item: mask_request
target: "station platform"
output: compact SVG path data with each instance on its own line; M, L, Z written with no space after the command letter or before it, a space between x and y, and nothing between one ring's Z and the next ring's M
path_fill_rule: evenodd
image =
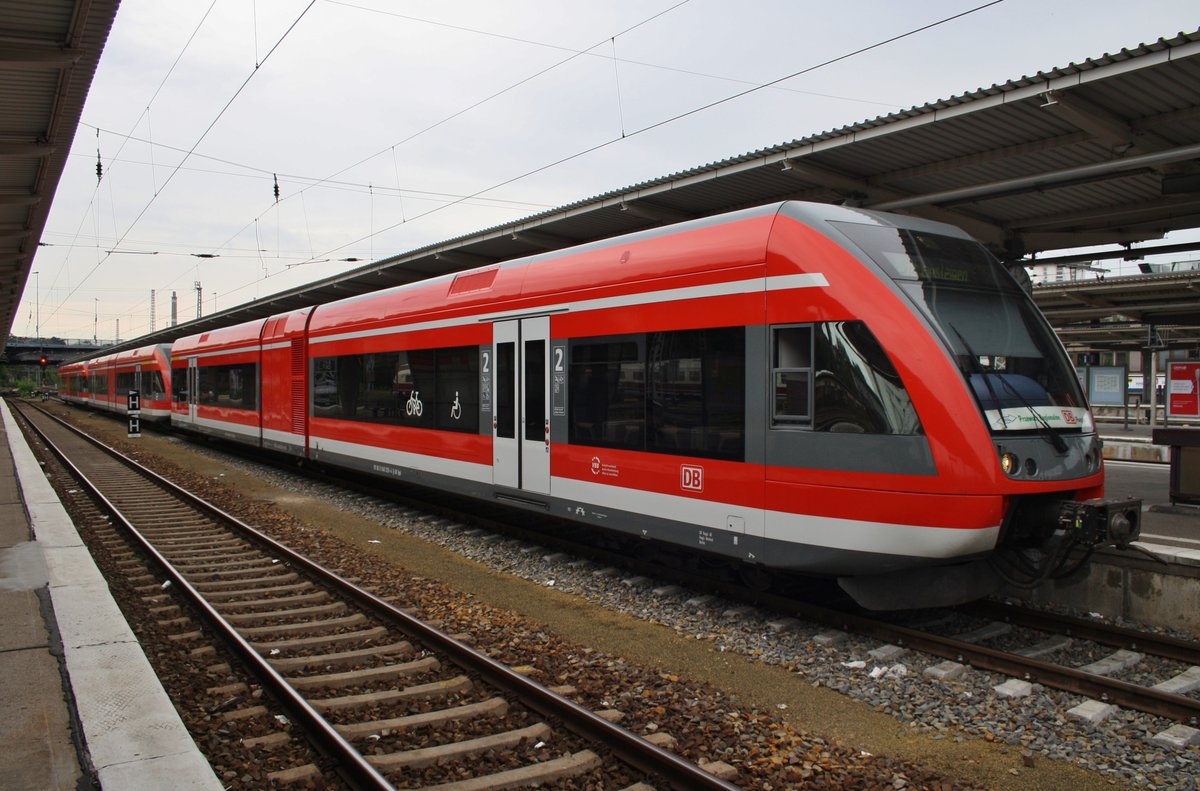
M92 788L132 790L207 789L218 791L223 787L191 738L149 664L133 632L110 595L105 582L16 425L6 403L0 402L0 755L0 786L13 791Z
M1187 550L1179 558L1179 563L1200 565L1200 506L1171 504L1166 474L1170 458L1170 447L1153 444L1152 432L1163 427L1144 424L1123 425L1103 422L1097 427L1104 444L1105 461L1130 461L1160 464L1162 475L1158 485L1148 486L1143 482L1124 480L1124 476L1110 465L1106 488L1108 496L1134 496L1143 499L1143 529L1144 543L1157 545L1171 557L1175 558L1175 550Z
M1106 459L1169 463L1169 448L1152 444L1152 431L1163 426L1143 423L1125 422L1109 420L1097 421L1097 430L1104 442L1104 454Z

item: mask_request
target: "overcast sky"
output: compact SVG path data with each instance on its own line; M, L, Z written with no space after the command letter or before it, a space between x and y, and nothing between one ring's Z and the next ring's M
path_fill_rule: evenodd
M151 331L150 291L157 292L155 329L169 324L171 293L177 293L179 322L196 317L196 282L200 282L205 315L434 242L471 233L604 192L1200 27L1195 0L1002 0L841 0L760 0L466 1L310 0L122 0L48 222L13 333L74 338L131 338ZM721 100L803 70L807 73L728 101ZM843 56L946 19L936 26L852 56Z

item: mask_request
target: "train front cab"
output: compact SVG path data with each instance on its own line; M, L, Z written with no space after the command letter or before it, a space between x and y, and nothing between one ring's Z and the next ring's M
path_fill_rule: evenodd
M103 401L102 408L122 414L126 413L129 393L136 390L139 394L141 419L150 422L167 422L170 418L170 407L169 344L147 346L113 355L106 361L105 368L111 380L111 392Z
M803 213L823 215L822 231L856 258L874 275L842 293L854 295L853 313L866 318L888 352L917 410L932 465L922 465L920 457L878 447L869 464L893 464L897 473L917 473L903 492L935 495L906 502L901 494L888 495L904 518L929 527L921 533L937 543L931 548L968 562L852 580L842 586L873 606L917 606L975 598L1005 583L1031 587L1053 575L1066 573L1100 544L1124 546L1138 534L1138 505L1104 500L1100 443L1078 379L1060 342L1023 289L984 248L955 229L915 219L866 212L839 216L834 209L806 207ZM978 542L980 559L970 562L969 544L949 538L956 532ZM870 312L872 302L896 308ZM864 498L855 492L847 501L860 504ZM920 555L923 548L914 540L911 554Z
M171 346L171 425L185 430L259 447L262 439L261 387L262 355L261 336L265 318L176 340Z

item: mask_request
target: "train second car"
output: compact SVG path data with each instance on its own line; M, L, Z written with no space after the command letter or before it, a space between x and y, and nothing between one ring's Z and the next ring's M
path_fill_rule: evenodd
M867 607L912 607L971 600L1009 582L1032 584L1069 566L1082 550L1131 541L1138 531L1138 504L1105 502L1100 441L1070 361L1030 298L994 257L956 228L909 217L819 204L784 202L458 273L181 339L172 346L173 421L182 427L381 476L553 514L560 518L759 565L837 577Z

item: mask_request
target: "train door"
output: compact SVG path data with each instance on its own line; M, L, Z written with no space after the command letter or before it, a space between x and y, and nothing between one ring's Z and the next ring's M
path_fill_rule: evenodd
M495 484L547 495L550 490L549 317L536 317L495 323L493 339L494 381L493 442L493 480Z
M197 416L199 377L198 358L193 357L188 359L187 386L188 424L195 424Z
M133 389L137 391L142 398L148 396L143 387L143 382L142 363L135 363L134 367L133 384ZM128 393L123 394L118 394L118 397L124 396L128 398Z

